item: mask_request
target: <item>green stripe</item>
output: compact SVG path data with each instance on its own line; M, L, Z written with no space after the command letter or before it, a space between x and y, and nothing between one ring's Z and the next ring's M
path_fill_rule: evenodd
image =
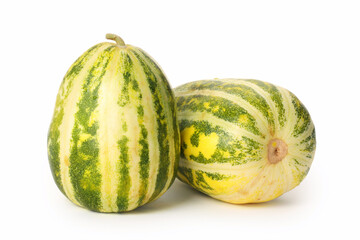
M149 177L150 157L149 155L148 132L143 123L144 121L144 111L143 106L139 105L137 113L138 113L138 118L140 129L140 135L139 144L141 147L140 154L140 164L139 162L140 170L140 180L141 182L139 192L139 197L138 204L139 206L144 204L144 200L148 189Z
M212 96L197 95L185 96L178 95L177 100L177 108L180 113L184 111L201 112L206 112L211 114L219 118L232 123L254 134L260 136L264 137L257 126L257 122L255 118L247 112L247 110L231 101L223 98L222 97ZM242 121L239 119L243 119Z
M129 151L128 143L130 138L123 136L118 142L120 152L119 163L120 179L120 183L118 187L117 205L119 211L127 211L129 204L129 196L131 185L131 179L129 170L130 166ZM120 107L123 107L130 103L131 99L130 98L130 85L133 80L131 75L132 71L133 63L129 55L125 52L121 52L121 68L123 79L121 83L121 92L118 103ZM124 120L123 125L127 126L122 128L125 134L128 129L127 124Z
M205 179L204 176L205 175L213 180L218 181L226 180L232 177L227 175L216 173L211 173L204 171L200 170L196 170L198 171L195 171L196 179L196 184L197 184L196 188L203 192L207 192L207 190L214 190Z
M133 75L133 61L127 52L121 52L121 64L120 69L122 72L123 81L121 83L121 92L118 103L120 107L124 107L127 105L131 104L130 107L133 107L140 102L141 97L141 93L139 93L139 89L138 84L136 80ZM131 160L129 154L129 149L128 145L129 139L127 136L123 136L118 143L120 151L120 159L119 163L120 175L120 184L118 188L118 192L117 203L119 211L127 211L129 206L129 198L130 190L131 186L130 165ZM140 111L141 106L138 106L138 116ZM124 128L123 129L126 134L128 127ZM134 90L137 94L133 94ZM122 123L127 125L127 122ZM136 98L135 95L139 95ZM130 125L134 123L129 123Z
M103 46L103 42L99 44L95 45L82 54L73 64L70 68L66 74L64 78L68 78L73 77L79 74L79 73L82 69L84 66L84 64L92 54L102 46Z
M230 178L232 177L227 175L216 173L211 173L203 171L201 171L205 174L210 178L213 180L218 180L216 181L225 180Z
M122 65L123 69L122 68L123 74L122 72L123 78L121 93L120 95L118 104L122 107L130 103L130 93L129 88L131 83L135 81L136 82L131 76L132 66L133 68L133 63L129 55L125 52L121 52Z
M205 164L218 163L229 163L233 165L239 165L247 163L253 161L258 161L262 159L263 145L249 138L243 136L240 138L234 135L230 132L225 131L219 126L215 126L210 123L206 121L198 121L180 120L179 123L180 127L180 131L190 127L195 127L195 132L191 137L191 141L194 146L198 146L200 133L206 136L210 135L215 132L219 138L219 141L214 152L210 158L207 158L200 152L198 156L190 155L190 160L201 163ZM184 151L189 147L182 141L181 150L181 157L185 159ZM229 156L231 157L224 157Z
M140 175L141 183L139 193L139 197L140 195L138 202L139 205L142 205L146 195L148 189L149 175L149 168L150 164L149 157L150 159L149 153L148 134L148 132L143 124L141 124L140 127L141 129L141 133L139 143L141 147L140 156Z
M138 81L134 75L134 61L128 53L123 52L121 56L122 62L123 79L120 99L119 100L119 105L123 107L128 104L132 103L131 107L136 107L137 111L137 118L140 131L139 132L140 139L139 140L139 144L141 148L138 153L140 157L139 168L140 181L139 194L138 205L142 205L146 195L148 188L148 181L150 160L149 158L148 133L144 125L144 108L141 101L142 99L142 94L139 85ZM122 208L125 209L127 206L126 199L127 195L124 193L123 201L122 199L121 202L126 203ZM129 191L131 189L127 189L125 192Z
M224 82L220 80L205 80L201 81L197 81L192 84L187 86L186 89L190 91L193 90L210 90L219 91L234 95L240 97L250 104L255 108L261 112L263 116L267 119L269 126L273 128L274 126L274 117L269 105L263 96L262 96L250 87L240 83L232 83ZM226 113L222 113L223 115Z
M129 140L126 136L123 136L118 142L118 144L120 151L119 165L120 173L120 183L118 189L117 205L119 211L125 211L128 209L129 199L129 194L131 185L131 181L129 173L129 155L128 151L129 149L127 145Z
M72 133L72 144L70 158L70 174L71 182L74 188L75 197L80 204L92 210L97 211L99 210L101 202L100 198L101 186L101 176L98 167L99 144L96 136L99 125L97 121L90 124L91 114L94 112L98 105L99 90L102 78L105 74L112 55L111 52L114 47L113 46L104 50L95 62L84 82L83 88L82 97L77 104L78 110L75 115L75 124ZM86 137L86 140L81 141L81 137Z
M62 122L64 114L64 102L67 98L69 94L72 87L73 81L78 75L84 66L84 62L88 61L93 55L96 51L102 44L98 44L89 49L73 63L63 79L58 95L57 100L55 105L55 109L52 121L49 129L48 136L48 143L49 141L48 150L48 156L51 170L55 181L61 192L65 193L62 185L60 171L60 156L59 158L60 150L60 146L59 139L60 135L59 128ZM64 88L66 83L66 89Z
M190 185L194 187L195 186L194 183L194 177L192 171L192 169L184 167L179 166L178 169L178 175L180 172L180 174L184 176L184 177L188 182ZM183 181L181 177L180 179L182 181Z
M140 52L142 54L143 58L147 60L149 64L150 63L157 71L157 72L162 74L163 75L162 71L156 62L154 62L154 60L143 50L139 48L136 48L136 50ZM164 84L169 85L168 81L165 81ZM170 90L172 90L171 87Z
M162 85L160 86L165 87L165 91L163 91L166 95L166 103L169 108L170 108L170 112L172 119L172 129L174 133L174 137L175 157L174 162L175 160L174 169L174 173L178 172L177 171L180 154L180 136L177 118L176 100L175 99L174 92L169 83L161 68L159 66L146 52L141 49L137 48L137 50L141 52L143 56L151 66L152 66L157 70L156 72L159 77L160 77ZM170 179L170 183L169 187L173 183L176 177L176 174L173 174L171 181Z
M298 170L296 171L298 172L294 173L296 178L297 178L297 181L300 182L306 177L310 169L310 168L309 164L304 164L300 163L297 159L293 158L289 161L289 165L295 166L294 167Z
M52 120L48 134L48 157L52 174L56 184L62 193L65 195L65 194L61 180L60 167L60 156L59 158L60 146L59 140L60 134L59 127L62 121L64 113L63 106L59 111L55 112Z
M212 180L219 181L226 180L232 178L232 176L216 173L210 173L205 171L199 170L195 171L189 168L183 167L179 167L179 173L183 175L184 178L188 181L190 185L200 191L205 193L209 193L209 191L214 190L208 182L206 181L204 176L206 176L212 179Z
M175 107L175 99L173 90L170 85L169 82L161 69L156 62L154 62L152 58L144 51L141 49L137 48L138 51L142 53L143 56L148 62L152 66L157 70L156 72L158 76L159 76L163 87L165 87L166 91L164 91L168 100L168 104L171 108L171 111L176 114ZM173 128L176 129L177 127ZM177 122L175 121L174 121L175 123Z
M204 175L205 175L213 180L219 181L224 180L231 178L232 177L227 175L216 173L211 173L200 170L196 170L198 171L195 171L196 181L195 179L196 184L196 188L205 193L209 191L207 190L214 190L206 180L205 181Z
M305 166L305 165L300 163L297 159L293 158L292 160L293 160L295 164L301 166Z
M177 92L189 91L190 87L191 89L192 87L195 83L199 83L207 80L201 80L199 81L198 81L186 83L175 88L174 87L175 94L175 96Z
M312 122L309 114L306 108L305 107L295 95L290 92L291 99L295 112L296 118L296 123L293 131L292 134L295 137L297 137L303 133L310 127L311 123Z
M316 143L316 136L315 129L313 129L312 133L308 137L301 141L300 145L304 145L304 148L300 151L307 153L313 153L314 149L315 151Z
M81 56L77 59L68 71L65 76L63 82L68 81L68 83L66 87L66 89L63 89L65 96L66 99L69 94L71 89L74 81L73 81L83 68L85 64L97 51L100 47L104 45L104 43L101 43L94 46L89 49Z
M203 175L203 171L195 171L196 181L195 179L196 185L196 189L197 189L203 192L214 190L206 181Z
M158 173L157 173L155 189L149 201L151 201L157 197L161 192L165 186L168 179L168 174L170 162L169 155L169 147L167 125L167 121L164 109L161 102L164 104L160 91L159 81L144 60L135 50L130 51L135 55L137 59L140 63L143 69L151 92L156 115L157 119L156 118L158 128L157 128L159 148L159 160Z
M257 80L246 80L253 83L257 85L263 89L265 91L270 94L270 96L273 102L274 102L277 109L278 115L278 120L281 127L284 127L286 121L285 110L283 103L284 100L281 93L278 88L274 85L266 82L264 82Z
M141 49L138 48L138 49L148 61L149 62L158 70L158 75L159 75L163 85L161 85L166 87L166 91L168 103L168 106L170 106L173 121L172 123L174 131L175 145L177 149L177 158L175 159L178 159L179 155L179 150L180 150L179 146L180 142L180 138L179 131L177 131L178 127L177 116L176 101L173 89L172 89L170 84L163 72L157 63L153 61L153 60L146 52Z

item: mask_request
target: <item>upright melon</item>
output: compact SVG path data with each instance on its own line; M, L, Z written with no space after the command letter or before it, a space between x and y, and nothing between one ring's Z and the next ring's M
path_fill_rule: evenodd
M168 189L173 182L177 168L180 144L178 124L176 120L175 101L173 92L162 70L143 50L130 45L126 45L120 37L108 33L107 38L116 42L106 42L95 45L78 58L65 75L59 91L53 116L48 135L48 153L50 165L54 179L58 187L73 203L94 211L105 212L116 212L129 211L158 198Z
M196 189L217 199L232 203L249 203L269 201L296 187L306 176L313 160L316 144L314 125L307 110L294 94L285 89L266 82L254 80L230 79L216 79L193 82L177 87L175 91L181 135L181 155L179 165L178 178Z

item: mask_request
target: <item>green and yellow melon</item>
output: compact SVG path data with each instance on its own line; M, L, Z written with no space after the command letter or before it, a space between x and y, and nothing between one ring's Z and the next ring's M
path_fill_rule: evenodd
M227 202L239 204L269 201L296 187L306 176L313 160L316 144L314 125L307 110L295 95L285 89L272 84L256 80L230 79L216 79L191 82L178 87L175 90L178 112L178 117L181 135L181 150L178 174L178 178L198 190L214 198Z
M176 110L174 94L163 72L150 56L139 48L125 44L121 38L109 33L106 38L117 42L106 42L95 45L89 49L75 61L66 74L60 87L53 116L48 135L48 153L50 165L54 179L61 192L75 204L94 211L105 212L116 212L129 211L158 198L168 189L173 182L176 175L180 148L179 128L176 118Z

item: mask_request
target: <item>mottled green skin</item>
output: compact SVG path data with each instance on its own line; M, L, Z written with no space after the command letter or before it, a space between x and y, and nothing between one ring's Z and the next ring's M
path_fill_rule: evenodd
M210 178L214 180L220 181L233 178L233 176L231 175L227 175L216 173L210 173L205 171L199 170L194 170L190 168L182 167L180 169L179 167L179 172L184 176L186 177L187 181L187 183L193 186L196 186L197 189L206 194L206 190L214 190L211 186L204 178L204 174Z
M245 109L238 105L228 100L219 97L213 96L205 96L195 95L193 96L181 96L177 98L177 106L182 112L187 110L195 112L196 111L206 112L210 113L219 118L244 128L249 131L256 135L262 136L256 124L256 121L254 117L249 114ZM249 121L242 123L237 120L242 116L245 116ZM209 107L205 107L204 103L209 103Z
M302 150L302 151L308 153L306 154L310 154L314 152L316 147L316 137L315 128L310 135L308 137L301 141L299 145L303 145L304 143L305 147Z
M144 126L143 124L141 127L141 138L139 141L140 146L141 144L142 149L140 155L140 174L141 180L140 197L138 201L138 205L142 205L147 191L148 189L148 180L147 180L149 176L149 145L147 141L146 141L148 134L148 132Z
M257 80L215 79L191 82L175 88L180 129L181 133L186 137L186 141L182 138L180 159L181 165L178 171L179 178L201 192L211 195L217 191L210 183L214 181L221 183L239 176L230 175L236 170L231 171L232 167L236 168L242 165L257 166L260 170L264 167L263 161L267 159L267 145L269 140L280 137L285 137L281 140L290 142L290 150L295 149L285 164L295 171L291 173L295 182L300 183L309 171L314 155L316 147L315 129L308 111L295 95L288 91L269 83ZM210 138L216 136L216 147L212 147L211 157L206 157L201 152L211 147L202 146L200 138ZM253 135L254 139L249 135L245 136L230 127L235 127ZM217 169L232 172L231 174L218 174ZM212 120L205 117L210 115ZM242 105L243 100L246 104Z
M99 123L95 122L89 125L91 115L98 105L98 92L102 82L101 80L105 73L110 60L110 53L114 48L113 46L106 49L98 58L90 70L83 87L82 99L78 103L78 110L75 115L75 125L72 132L72 145L70 157L70 176L74 189L76 198L79 203L85 207L96 211L100 206L101 176L98 170L98 163L99 145L96 134L99 127ZM81 145L78 144L80 135L89 134L91 137L81 143ZM94 72L99 72L99 74L94 75Z
M304 132L308 127L311 123L311 119L309 114L306 108L297 98L294 94L291 94L291 100L296 112L297 120L295 127L295 128L292 133L293 136L296 137Z
M253 83L257 85L263 89L265 91L270 94L271 98L272 101L275 102L276 107L279 114L278 116L278 120L280 124L281 127L283 127L285 123L286 119L285 115L285 111L283 103L283 99L284 100L281 94L276 86L262 81L249 79L248 81Z
M129 171L129 155L128 153L129 149L127 144L128 144L129 139L125 136L124 135L120 141L119 139L118 145L120 149L120 159L119 163L120 175L120 184L118 190L117 205L119 209L119 211L126 211L128 208L128 204L129 200L128 196L130 189L131 185Z
M161 101L162 100L160 90L158 85L159 83L156 79L155 75L150 68L139 54L135 52L133 52L139 62L140 62L147 77L148 84L153 95L153 99L156 113L158 117L157 119L158 131L158 140L160 149L160 156L165 156L169 154L169 144L166 138L168 134L167 129L167 121L165 121L165 113L163 107L164 101L162 104ZM150 200L151 201L158 197L158 196L164 187L167 181L168 172L169 168L169 159L164 158L163 161L160 161L159 170L156 181L156 185L155 190Z
M189 87L188 90L198 90L209 89L223 92L239 96L256 108L263 114L268 121L269 125L273 127L274 123L274 119L273 113L269 110L269 106L265 99L251 88L245 85L241 84L224 83L215 81L202 81L202 84L194 84ZM221 106L222 111L214 113L215 115L223 118L228 121L231 121L237 123L238 118L240 114L247 114L249 117L246 110L240 106L229 101L213 96L208 98L211 99L213 107L217 106ZM250 116L252 120L252 128L256 128L253 126L255 120ZM181 97L177 100L179 105L179 101L181 101ZM253 132L259 134L257 129ZM205 100L207 100L205 96L201 96ZM185 103L184 109L185 111L185 106L188 107ZM232 119L233 116L236 119Z
M121 87L117 102L119 108L135 108L137 113L139 155L139 178L134 181L140 181L138 192L137 207L159 198L175 179L180 151L179 129L176 116L175 98L172 90L164 74L157 64L143 50L130 46L124 51L120 51L120 66L122 78ZM48 136L48 150L50 166L56 183L63 194L68 195L64 189L61 175L60 150L60 127L63 121L64 113L64 103L72 90L74 78L81 82L81 92L80 97L74 105L77 109L74 115L74 124L71 130L71 137L69 163L69 173L74 197L79 205L94 211L109 211L103 209L101 195L103 183L100 168L100 150L98 130L102 123L93 119L99 111L98 99L104 76L113 59L115 51L118 45L106 43L102 43L91 48L80 57L72 66L67 73L61 86ZM134 191L131 183L134 179L130 171L132 151L129 146L128 125L124 119L119 123L124 134L113 146L117 146L120 154L116 160L119 177L117 188L116 206L118 212L133 210L134 206L130 209L130 193ZM156 122L155 131L149 132L144 123L144 107L141 102L143 95L135 71L142 71L146 77L146 83L142 82L142 87L149 88L153 106L155 110ZM149 176L150 161L155 161L149 153L149 141L155 133L158 142L159 160L158 171L155 176ZM155 189L151 192L150 199L144 199L148 194L150 182L155 182ZM83 69L91 57L94 61L89 69ZM170 153L169 140L175 141L172 146L175 158ZM78 79L80 72L84 73L86 71L84 79ZM172 165L175 169L169 172ZM174 132L169 137L170 130ZM116 82L119 79L111 79ZM104 48L98 52L100 47Z
M48 155L50 166L55 182L62 193L65 194L60 177L60 167L59 150L60 152L59 137L60 135L59 128L62 122L64 113L63 103L67 98L69 94L74 79L79 73L83 68L84 64L89 58L93 56L94 52L102 45L98 44L86 51L83 55L79 57L68 71L64 77L62 85L67 84L65 88L60 88L56 103L59 108L54 110L53 118L49 129L48 136Z
M59 161L60 163L59 154L60 149L59 138L60 133L58 129L58 128L62 120L64 113L62 108L60 111L54 114L53 120L48 133L48 143L49 141L48 150L48 155L50 167L56 184L62 193L65 194L62 183L60 177L60 170Z
M146 52L141 49L138 49L142 54L143 57L148 60L158 73L160 78L160 82L159 84L165 87L165 92L166 100L170 106L170 112L172 115L172 119L173 119L171 128L175 129L179 129L177 118L177 113L175 96L173 90L170 85L167 79L162 70L159 66ZM174 136L173 136L175 143L173 144L177 147L175 147L175 155L176 159L179 159L180 155L180 131L178 130L174 132ZM176 161L175 164L174 168L174 172L176 173L178 169L178 161ZM171 184L173 183L176 177L176 174L174 174L171 180Z
M215 151L210 159L205 158L201 152L198 156L191 155L190 157L193 161L205 164L218 163L229 163L233 165L240 165L246 163L250 161L258 161L262 159L261 156L262 146L255 141L244 136L240 139L236 136L224 130L219 126L214 126L210 123L206 121L196 121L180 120L179 123L180 129L182 130L188 127L193 126L196 130L191 139L193 145L198 147L198 137L202 132L206 137L212 133L216 133L219 138L219 142ZM184 150L188 147L183 144L180 149ZM181 157L185 159L184 151L181 151ZM224 157L224 154L230 155L228 157Z
M120 170L120 184L118 190L117 204L119 211L127 211L129 204L129 194L131 186L131 177L129 171L129 149L128 144L129 140L125 135L118 142L120 150L119 168ZM123 70L122 74L124 80L119 98L118 103L120 107L124 107L130 104L130 91L136 92L137 97L140 101L142 99L142 95L139 88L138 84L134 76L134 72L133 68L134 64L129 54L123 52L121 57L123 60ZM144 127L143 120L142 105L137 105L137 115L140 127ZM144 176L148 175L148 167L141 166L144 174ZM123 125L123 130L125 134L128 131L127 124L124 120ZM144 161L149 163L149 158L145 159L141 159L141 165ZM143 147L141 150L141 157L144 151L148 151L149 150ZM147 179L142 181L142 185L147 185ZM141 139L138 144L142 144Z

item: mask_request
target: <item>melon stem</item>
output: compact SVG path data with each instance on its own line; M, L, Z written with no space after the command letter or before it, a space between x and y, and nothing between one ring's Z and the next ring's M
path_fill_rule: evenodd
M121 46L125 46L125 43L122 38L115 34L108 33L107 35L106 33L106 39L113 40L119 45Z

